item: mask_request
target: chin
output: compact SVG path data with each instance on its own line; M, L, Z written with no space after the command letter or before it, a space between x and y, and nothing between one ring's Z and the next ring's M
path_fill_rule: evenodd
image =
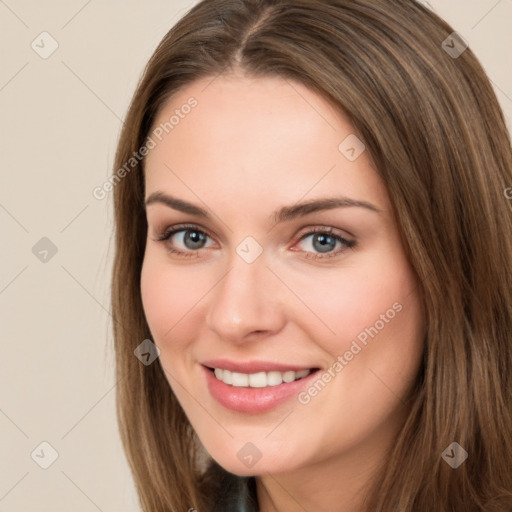
M297 460L292 460L280 453L273 453L270 449L262 446L260 451L253 443L247 443L236 443L236 447L228 446L209 452L211 456L222 468L231 473L240 476L258 476L270 473L271 474L291 471L297 467Z

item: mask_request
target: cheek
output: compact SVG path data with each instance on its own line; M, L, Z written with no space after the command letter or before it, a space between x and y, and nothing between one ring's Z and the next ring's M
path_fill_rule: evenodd
M368 279L368 285L363 285L353 301L345 300L346 310L340 314L336 327L340 333L337 344L330 344L331 353L344 358L341 382L343 382L343 394L347 393L351 398L339 398L357 404L372 404L373 413L367 414L386 415L392 407L397 396L401 398L406 396L417 375L423 353L424 317L417 283L409 265L389 266L387 272L376 273Z
M295 319L310 338L332 358L328 366L339 356L344 357L343 378L335 380L343 381L343 388L351 390L352 397L362 401L386 391L375 375L381 375L390 386L397 386L399 392L405 392L417 373L423 350L422 340L424 321L418 290L418 284L412 269L401 252L393 248L370 256L358 265L343 269L335 277L333 272L316 273L314 280L310 276L300 275L290 276L296 284L295 290L314 314L295 315Z
M377 322L382 314L395 317L393 306L396 302L403 304L414 285L406 268L396 267L388 267L385 271L379 264L374 265L362 265L352 268L343 269L338 272L316 272L314 278L309 274L298 274L290 277L295 292L303 303L297 305L297 311L302 310L302 314L295 314L295 320L302 324L304 330L317 334L313 338L323 337L332 347L332 351L341 348L340 341L353 339L367 328Z
M156 344L161 345L164 340L171 336L174 327L185 314L194 293L193 286L183 286L181 282L185 278L179 270L172 272L168 264L150 253L145 257L141 273L141 296L146 319Z
M169 299L166 294L165 275L161 273L157 267L153 264L150 257L146 254L141 271L141 295L145 316L153 336L157 338L165 317L165 312L168 307L168 303Z
M188 349L199 336L199 332L202 327L203 319L206 314L205 307L207 303L205 298L215 283L206 274L202 274L192 265L173 265L168 260L166 254L148 251L145 257L141 272L141 295L145 316L154 342L161 351L161 358L166 367L178 370L179 362L186 360L186 365L190 363ZM176 353L181 353L185 359L173 357Z

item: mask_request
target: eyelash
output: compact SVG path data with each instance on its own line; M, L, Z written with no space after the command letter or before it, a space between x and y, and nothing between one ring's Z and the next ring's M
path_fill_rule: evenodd
M349 240L335 233L333 228L315 227L301 236L299 242L311 235L318 233L327 234L343 244L344 247L328 253L313 253L306 251L298 251L305 252L307 259L322 260L337 256L349 249L354 249L357 245L354 240ZM212 239L207 232L191 224L181 224L165 230L153 241L164 243L169 240L173 235L182 231L192 231L203 234ZM202 249L182 251L168 246L167 248L168 252L184 257L197 257Z

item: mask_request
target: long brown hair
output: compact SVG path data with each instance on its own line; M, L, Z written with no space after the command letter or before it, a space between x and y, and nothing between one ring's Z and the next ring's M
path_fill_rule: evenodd
M208 511L215 500L201 488L202 469L197 438L169 385L159 362L146 366L134 356L134 348L151 335L141 305L140 276L147 232L144 204L144 159L137 160L125 173L118 172L145 143L156 116L169 97L196 80L238 70L253 77L278 76L304 84L336 105L353 123L388 190L409 259L419 279L427 326L424 361L411 411L368 500L373 512L466 512L470 511L511 512L512 506L512 203L503 192L512 185L512 151L504 118L488 78L470 48L465 48L453 29L430 10L411 0L203 0L193 7L165 36L149 61L132 100L119 141L114 167L115 248L112 293L117 378L117 409L120 432L144 512ZM465 462L454 470L440 455L455 441L470 454Z

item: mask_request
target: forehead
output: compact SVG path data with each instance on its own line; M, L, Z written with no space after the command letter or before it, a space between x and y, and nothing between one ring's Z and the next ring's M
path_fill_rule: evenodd
M148 194L157 190L179 190L188 198L209 196L220 191L224 200L239 201L247 206L245 198L259 196L261 206L267 202L294 202L304 197L310 198L335 193L379 203L386 210L386 192L365 151L355 161L346 157L344 141L358 144L354 128L346 117L328 101L300 83L276 77L255 78L220 76L194 82L173 96L161 109L152 128L152 133L160 127L160 140L154 137L156 144L146 158L146 188Z
M332 104L300 83L277 77L251 78L230 75L203 79L196 81L174 95L161 109L154 123L154 127L163 126L174 116L172 129L162 135L171 137L178 142L184 136L191 141L191 130L196 134L195 139L201 139L201 146L215 145L219 140L225 143L233 142L243 150L265 141L268 147L271 140L276 147L288 143L303 142L318 143L320 137L325 139L326 145L355 131L351 125ZM187 104L192 98L198 102L194 109L188 109Z

